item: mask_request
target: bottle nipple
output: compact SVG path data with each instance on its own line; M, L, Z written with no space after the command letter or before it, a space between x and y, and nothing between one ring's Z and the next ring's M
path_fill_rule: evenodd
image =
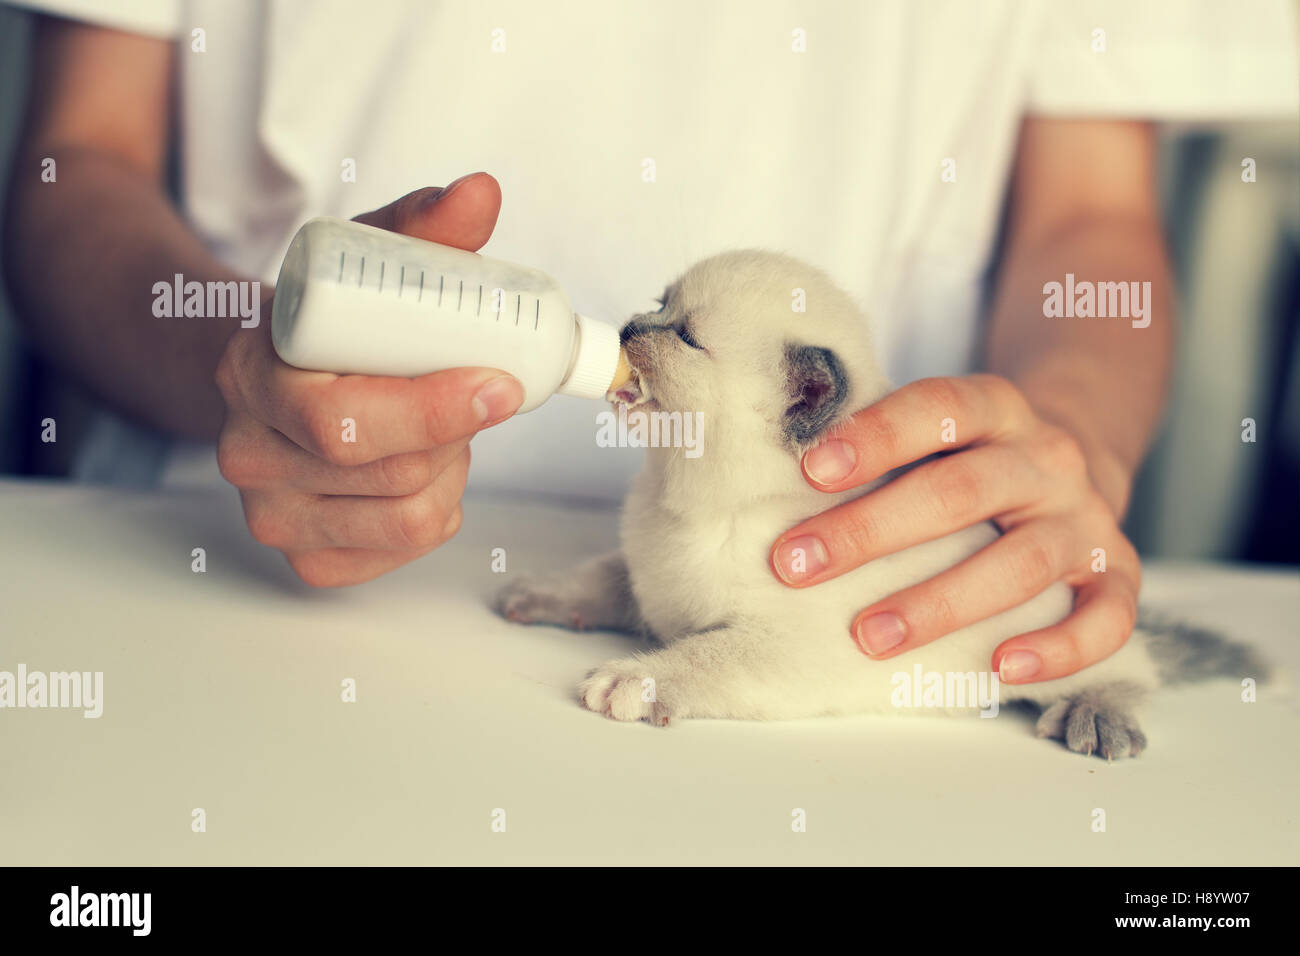
M607 391L612 392L629 381L633 372L627 360L625 349L620 348L615 373Z

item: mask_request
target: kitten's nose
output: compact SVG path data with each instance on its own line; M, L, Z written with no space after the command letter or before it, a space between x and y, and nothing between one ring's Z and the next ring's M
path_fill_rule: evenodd
M653 344L652 333L662 328L662 325L635 315L620 331L620 344L629 364L641 374L647 374L652 363L650 354Z
M655 323L638 318L633 318L620 329L620 344L626 346L630 339L647 334L660 327Z

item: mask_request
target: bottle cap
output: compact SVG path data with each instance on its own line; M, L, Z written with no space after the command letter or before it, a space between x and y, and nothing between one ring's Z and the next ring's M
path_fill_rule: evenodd
M614 379L619 368L622 351L618 329L576 313L577 339L572 369L558 391L564 394L587 398L604 398Z

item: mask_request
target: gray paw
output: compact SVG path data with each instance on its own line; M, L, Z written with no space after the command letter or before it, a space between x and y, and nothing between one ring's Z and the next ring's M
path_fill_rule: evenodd
M540 579L524 577L505 585L497 594L493 603L494 611L513 622L524 624L551 624L575 630L584 630L591 622L591 609L583 606L583 602L566 593L563 589Z
M1146 739L1126 705L1128 700L1104 690L1088 691L1060 700L1043 712L1037 723L1038 736L1062 740L1071 751L1087 755L1096 755L1109 760L1137 756L1147 745Z

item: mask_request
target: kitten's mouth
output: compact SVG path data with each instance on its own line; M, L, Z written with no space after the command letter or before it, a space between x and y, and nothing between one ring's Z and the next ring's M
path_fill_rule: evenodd
M652 399L646 378L642 372L634 366L630 366L631 374L627 382L618 387L607 392L606 397L608 401L620 403L626 406L630 409L650 402Z

